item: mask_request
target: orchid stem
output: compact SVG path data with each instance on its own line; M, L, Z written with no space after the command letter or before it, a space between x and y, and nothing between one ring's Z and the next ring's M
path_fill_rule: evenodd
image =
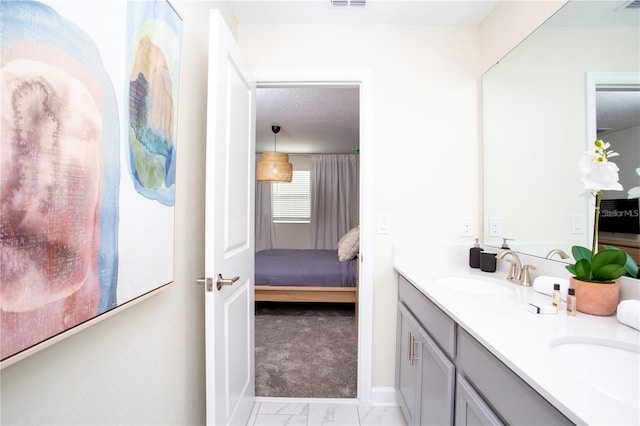
M600 209L603 192L602 189L596 193L595 199L596 203L595 208L595 215L593 235L593 239L591 257L591 262L593 262L593 259L598 249L598 234L600 213Z

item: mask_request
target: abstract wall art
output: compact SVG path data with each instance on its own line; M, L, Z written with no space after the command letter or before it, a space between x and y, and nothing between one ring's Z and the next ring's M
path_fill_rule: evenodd
M90 2L36 1L1 1L0 6L1 125L0 156L0 353L2 368L56 341L169 285L173 280L173 243L177 110L179 80L181 20L167 1L97 1Z
M136 1L128 4L127 49L129 87L128 120L129 132L128 139L129 163L134 184L137 191L144 196L170 206L174 205L175 177L175 137L177 110L178 78L180 61L180 20L167 2L144 2Z

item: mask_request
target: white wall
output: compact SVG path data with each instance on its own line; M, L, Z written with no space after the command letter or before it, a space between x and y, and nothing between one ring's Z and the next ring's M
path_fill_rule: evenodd
M375 210L369 213L376 217L384 212L391 219L391 234L375 237L374 285L373 386L390 387L394 385L396 306L396 277L392 265L393 242L420 242L457 241L462 216L478 217L478 85L479 51L478 30L473 28L399 26L257 26L239 25L238 40L246 60L255 69L293 69L300 70L363 69L372 71L374 83L374 124L375 178L366 184L375 197Z

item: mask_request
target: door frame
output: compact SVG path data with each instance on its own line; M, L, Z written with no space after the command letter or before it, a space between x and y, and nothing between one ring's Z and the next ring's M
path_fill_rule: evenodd
M358 300L358 364L357 399L361 405L372 405L372 363L373 309L373 269L374 249L373 245L374 229L374 179L373 98L373 72L369 70L253 70L257 87L324 86L333 87L348 86L360 88L360 136L359 144L360 168L359 185L360 261Z

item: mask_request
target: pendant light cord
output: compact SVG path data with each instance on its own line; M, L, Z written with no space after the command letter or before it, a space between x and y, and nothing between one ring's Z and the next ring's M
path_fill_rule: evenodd
M272 125L272 131L274 134L274 154L273 159L272 168L274 172L277 172L276 164L277 160L276 161L277 147L277 132L278 134L280 130L280 126L274 125Z

